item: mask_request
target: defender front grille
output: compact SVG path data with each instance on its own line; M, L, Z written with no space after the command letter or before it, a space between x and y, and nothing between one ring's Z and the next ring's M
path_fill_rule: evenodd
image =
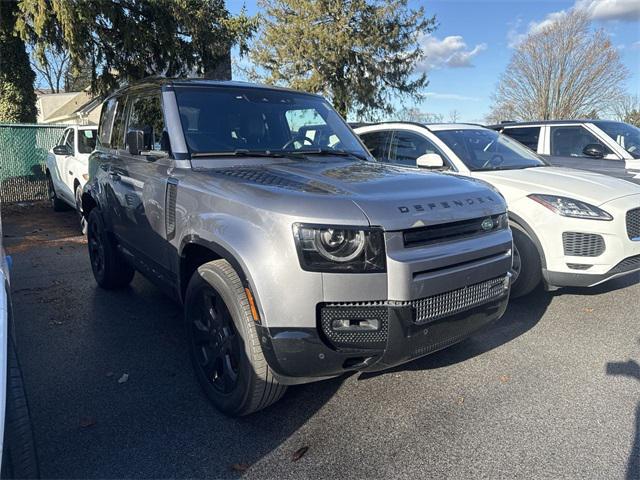
M490 233L507 227L507 219L506 214L500 214L491 216L475 218L467 220L432 225L424 227L414 228L403 232L404 246L407 248L420 246L440 241L445 241L458 239L483 234Z
M640 240L640 207L635 209L629 210L626 214L626 226L627 232L629 239L634 240Z
M456 314L499 298L507 292L509 277L499 277L493 279L471 285L466 287L410 302L415 311L415 324L421 324L434 321L444 317Z
M605 243L603 237L597 234L593 234L574 232L565 232L562 234L564 254L568 256L595 257L602 255L605 250Z

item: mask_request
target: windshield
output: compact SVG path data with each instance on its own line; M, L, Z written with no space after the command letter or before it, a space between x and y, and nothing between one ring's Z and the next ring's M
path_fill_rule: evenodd
M364 158L369 157L359 141L339 115L322 98L306 94L253 88L193 87L175 87L181 122L187 144L192 154L219 154L258 153L279 154L345 152Z
M596 126L598 127L621 146L635 158L640 158L640 129L632 125L626 123L620 122L606 121L608 122L595 122Z
M528 148L509 138L495 131L486 129L458 129L450 130L433 131L435 135L449 147L471 171L519 169L534 167L546 166L545 162Z

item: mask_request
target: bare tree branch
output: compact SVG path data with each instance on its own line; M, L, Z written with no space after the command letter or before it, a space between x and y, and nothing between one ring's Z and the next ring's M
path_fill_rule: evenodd
M517 47L506 70L501 76L493 101L492 112L487 118L495 122L503 120L533 120L566 119L584 117L593 112L600 113L610 110L612 105L619 99L623 83L629 75L628 71L622 64L617 51L603 30L591 31L589 17L583 11L572 10L547 26L532 33Z

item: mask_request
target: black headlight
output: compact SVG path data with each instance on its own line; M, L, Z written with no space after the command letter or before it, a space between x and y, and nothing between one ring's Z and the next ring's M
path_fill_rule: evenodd
M386 260L383 233L381 229L360 227L317 225L294 224L293 230L301 266L305 271L344 273L373 273L386 271Z

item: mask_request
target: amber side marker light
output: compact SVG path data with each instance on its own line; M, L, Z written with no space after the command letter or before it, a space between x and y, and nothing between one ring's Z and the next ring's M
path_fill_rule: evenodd
M251 292L248 287L247 289L245 286L245 293L247 297L253 319L256 322L260 322L259 314L258 313L253 296Z

